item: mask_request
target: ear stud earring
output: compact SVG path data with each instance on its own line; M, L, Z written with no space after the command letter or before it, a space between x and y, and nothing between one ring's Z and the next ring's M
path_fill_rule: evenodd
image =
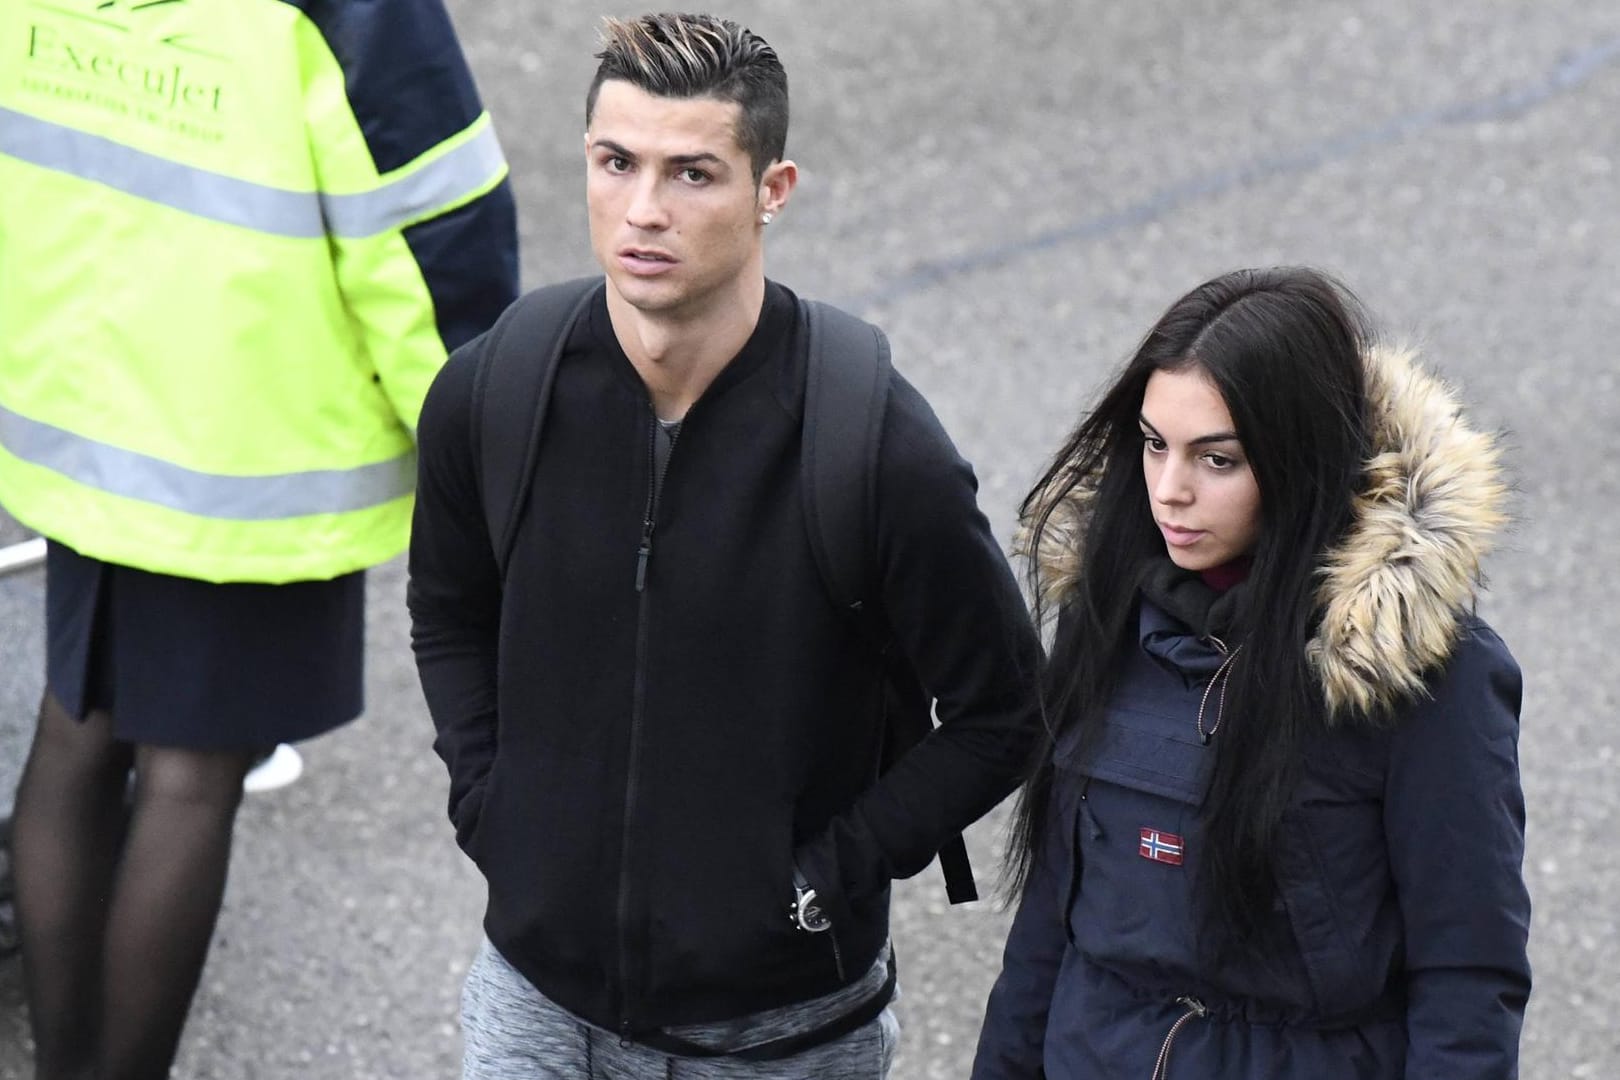
M770 212L764 212L761 216L761 223L767 225L771 223L774 215Z

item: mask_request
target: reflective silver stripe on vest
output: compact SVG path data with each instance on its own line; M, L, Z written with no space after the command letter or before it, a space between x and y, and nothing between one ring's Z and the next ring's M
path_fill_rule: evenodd
M320 203L315 194L271 187L180 164L110 140L0 107L0 152L42 167L70 174L189 214L266 233L297 238L319 238L326 234Z
M404 225L488 186L506 164L492 126L487 125L476 135L420 169L369 192L342 195L295 191L251 182L175 162L104 138L0 107L0 152L30 163L104 185L192 215L269 234L297 238L320 238L330 233L353 240L375 235Z
M262 521L363 510L408 495L414 490L415 452L410 452L390 460L343 470L322 470L249 477L203 473L130 450L119 448L25 417L0 406L0 445L17 458L52 470L91 488L206 518L247 521Z
M487 187L506 165L492 125L486 125L482 131L429 164L374 191L361 194L323 194L322 202L332 234L347 238L360 238L375 235L424 217L438 208Z

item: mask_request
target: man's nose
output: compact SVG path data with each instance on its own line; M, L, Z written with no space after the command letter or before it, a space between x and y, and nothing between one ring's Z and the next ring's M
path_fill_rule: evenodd
M660 230L668 225L668 217L657 176L645 173L637 179L626 212L626 222L637 229Z

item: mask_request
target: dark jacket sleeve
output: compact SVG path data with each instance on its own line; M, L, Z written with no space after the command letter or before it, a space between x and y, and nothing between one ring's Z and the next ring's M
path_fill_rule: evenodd
M798 853L799 867L823 896L835 921L850 899L871 894L924 868L946 840L989 811L1018 784L1038 725L1035 692L1038 642L1010 568L976 502L976 480L919 394L897 375L891 391L880 456L877 513L882 605L897 644L935 700L939 727L911 749L847 810Z
M1526 950L1531 907L1522 875L1525 817L1517 754L1518 720L1522 687L1520 671L1501 639L1477 622L1464 634L1448 667L1431 686L1432 698L1415 707L1395 736L1386 788L1385 825L1391 867L1405 928L1408 1011L1406 1076L1508 1080L1517 1077L1520 1028L1532 981Z
M476 825L485 780L497 749L497 645L501 606L500 580L485 522L470 434L473 377L486 334L456 352L438 375L425 400L419 432L418 486L410 546L407 602L412 622L412 642L423 690L437 733L434 746L450 774L449 813L464 851Z
M1034 861L1004 950L1002 970L990 993L971 1075L972 1080L1040 1080L1046 1076L1043 1065L1045 1036L1053 994L1068 943L1066 907L1075 873L1072 812L1071 805L1054 791L1053 806L1039 857Z

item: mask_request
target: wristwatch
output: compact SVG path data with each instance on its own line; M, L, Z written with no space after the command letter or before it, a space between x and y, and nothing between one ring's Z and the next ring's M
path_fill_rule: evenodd
M790 908L790 919L799 930L810 933L821 933L831 928L831 922L818 902L816 890L811 886L796 866L793 872L793 883L796 897Z

